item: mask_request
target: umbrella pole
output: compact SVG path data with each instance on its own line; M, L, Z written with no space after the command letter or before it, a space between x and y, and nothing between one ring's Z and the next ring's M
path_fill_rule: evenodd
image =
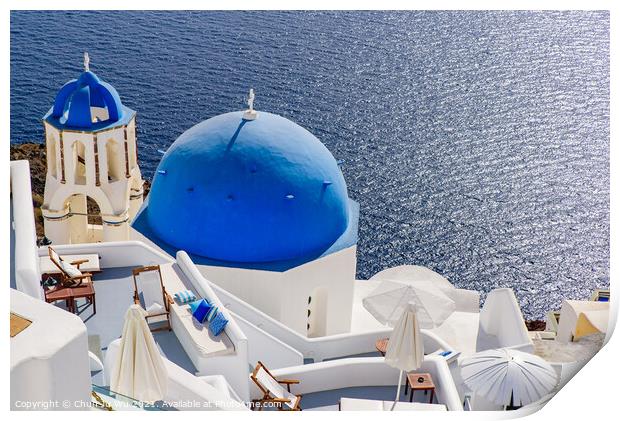
M399 400L401 386L403 370L400 370L398 383L397 392L394 404L392 406L391 411L393 411L396 405L396 404Z

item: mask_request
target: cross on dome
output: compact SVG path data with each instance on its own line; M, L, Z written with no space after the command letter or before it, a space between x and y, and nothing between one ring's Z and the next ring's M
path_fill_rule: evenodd
M255 97L253 88L251 88L249 92L249 96L248 101L249 110L252 111L254 110L253 107Z
M90 61L88 52L84 52L84 62L83 60L84 66L84 71L88 72L89 70L89 65Z
M249 108L244 113L242 118L245 120L254 120L256 119L258 115L257 113L254 109L254 102L255 98L254 89L250 88L249 94L247 102Z

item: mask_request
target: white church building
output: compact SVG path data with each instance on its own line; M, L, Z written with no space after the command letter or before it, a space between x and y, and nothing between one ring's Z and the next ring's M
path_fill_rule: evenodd
M160 162L148 197L132 226L144 236L143 240L150 241L173 256L179 250L185 250L207 279L302 335L316 337L349 332L351 327L353 295L356 271L356 249L359 205L348 197L346 183L336 160L323 144L307 130L283 117L253 109L253 91L250 91L249 110L226 113L213 117L190 128L171 145Z

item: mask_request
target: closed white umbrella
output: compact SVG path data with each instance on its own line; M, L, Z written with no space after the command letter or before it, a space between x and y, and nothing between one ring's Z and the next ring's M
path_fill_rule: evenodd
M475 393L494 403L502 405L522 406L537 401L552 391L557 384L558 378L557 374L551 365L541 358L535 355L512 349L503 348L480 352L463 359L460 364L461 368L461 375L465 384Z
M392 410L399 398L402 380L403 371L410 371L418 369L421 365L424 357L423 342L421 337L414 306L410 303L405 309L397 323L389 339L387 350L385 356L385 360L387 364L400 370L396 398Z
M410 303L414 305L420 327L429 329L439 325L454 312L455 304L447 295L429 281L420 281L410 282L402 280L382 280L378 287L363 299L363 305L380 323L390 326L395 326L403 312Z
M168 375L163 360L150 330L145 319L146 312L138 305L133 304L127 311L117 358L112 370L110 386L111 391L128 396L139 401L151 403L162 399L166 392Z

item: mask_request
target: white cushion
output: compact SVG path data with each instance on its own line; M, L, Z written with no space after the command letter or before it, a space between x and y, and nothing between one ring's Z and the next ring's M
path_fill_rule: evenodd
M82 275L82 273L78 268L63 260L64 261L60 261L60 263L62 267L66 274L72 278L77 277Z
M49 250L50 258L59 263L61 262L61 260L59 256L55 250L50 247Z
M165 311L165 307L160 304L156 302L155 302L146 308L147 315L161 314Z
M61 256L63 261L70 262L81 260L88 260L88 261L80 264L80 270L84 272L100 272L101 270L99 264L99 256L96 254L70 254ZM60 269L53 263L51 257L47 256L41 256L39 260L41 273L45 274L60 273ZM56 254L56 262L61 263L57 255ZM55 254L53 250L51 254Z

